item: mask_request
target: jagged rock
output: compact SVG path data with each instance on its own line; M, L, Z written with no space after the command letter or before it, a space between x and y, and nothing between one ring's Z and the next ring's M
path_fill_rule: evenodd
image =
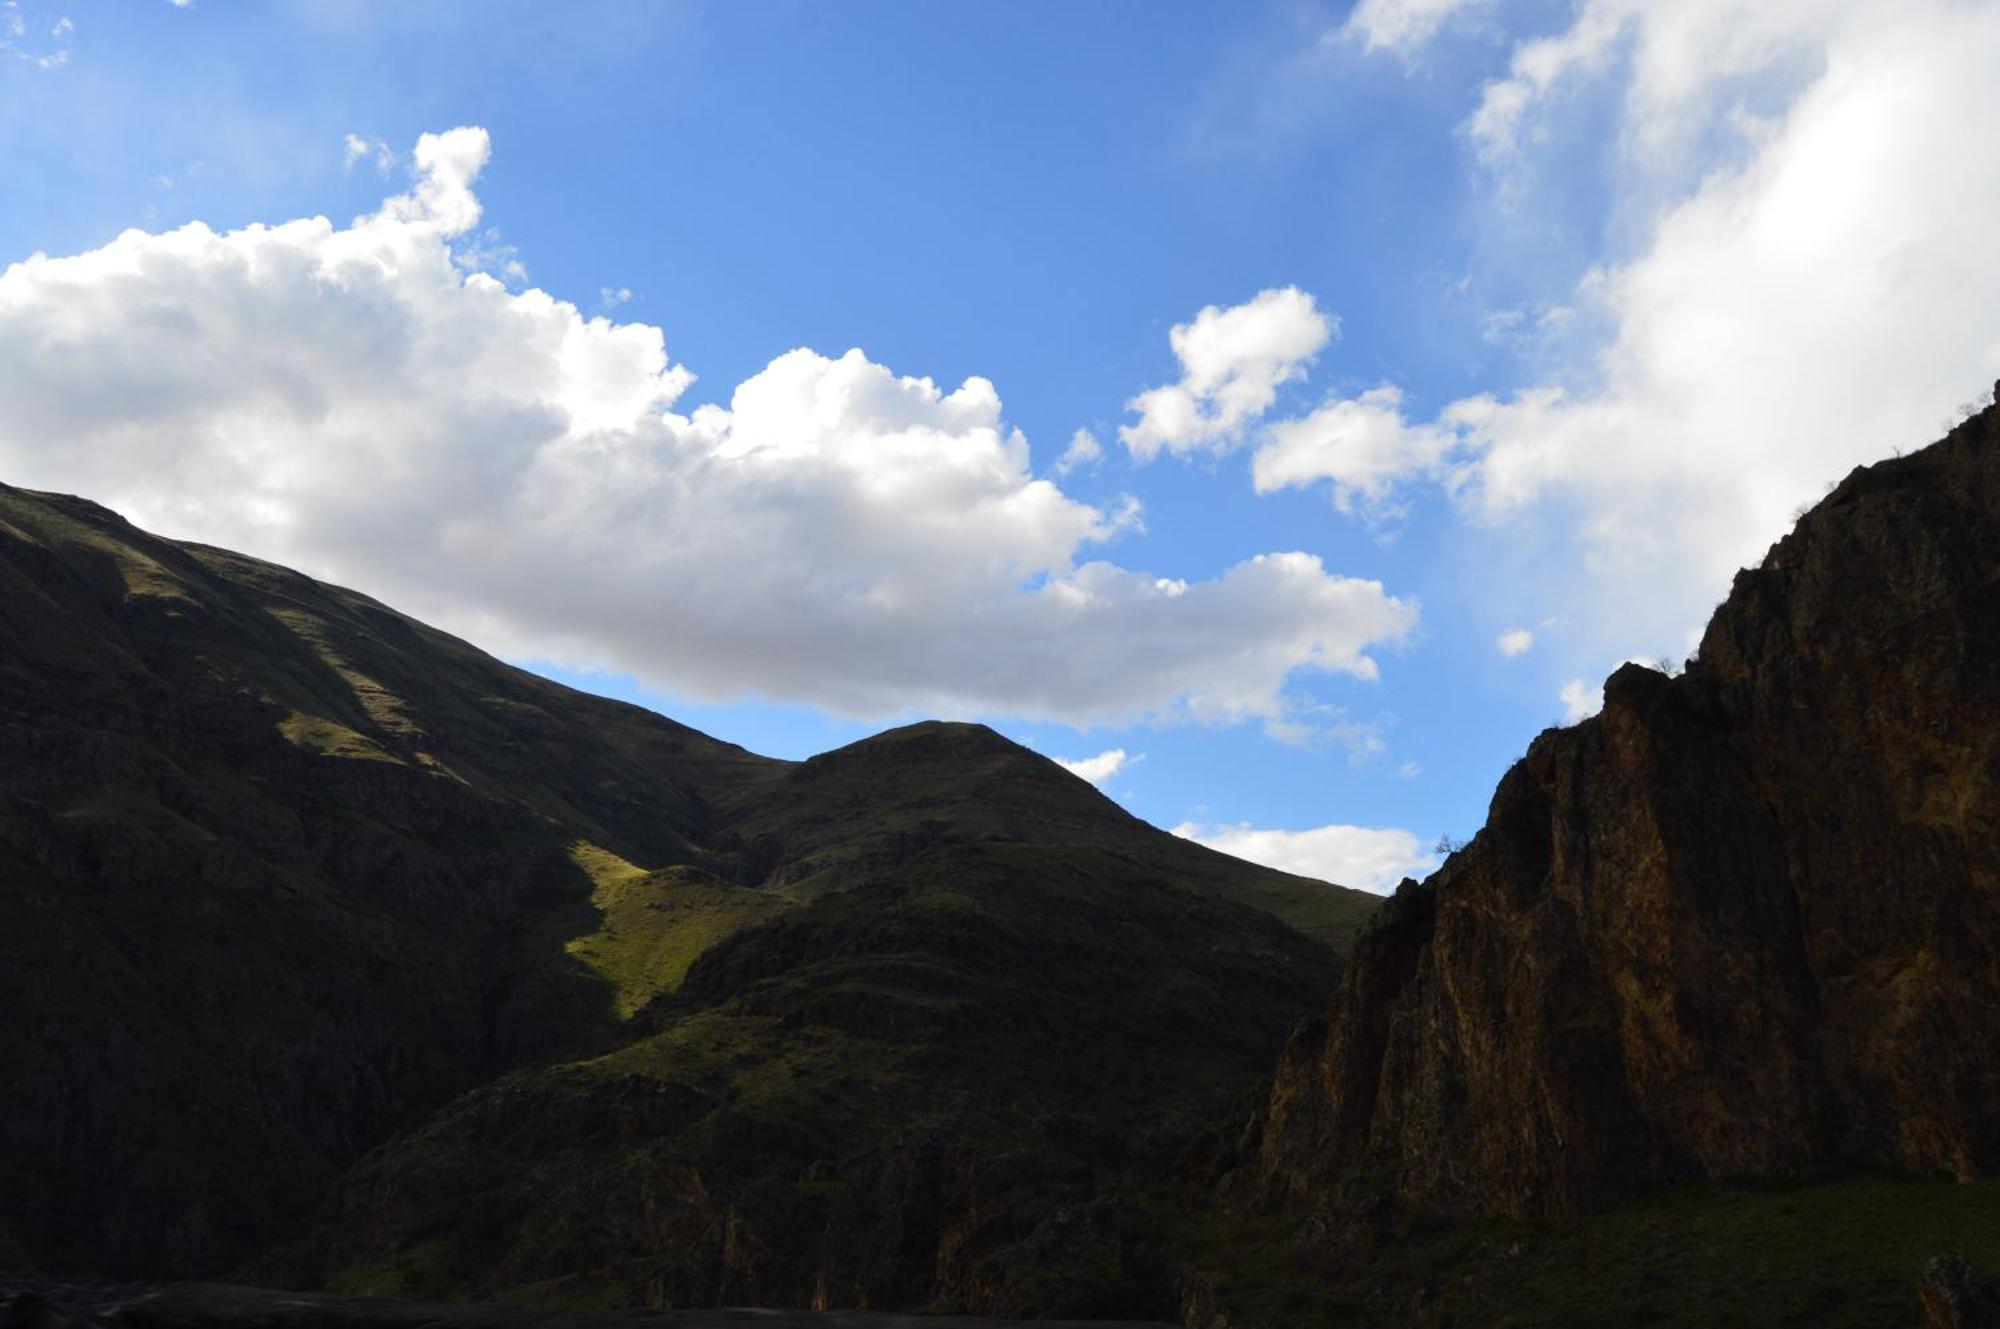
M1979 1273L1963 1258L1955 1256L1938 1256L1927 1262L1919 1288L1919 1297L1925 1312L1928 1329L2000 1329L2000 1281Z
M1263 1119L1251 1183L1262 1204L1299 1204L1353 1224L1357 1216L1575 1218L1620 1193L1672 1179L1794 1175L1854 1165L1970 1180L2000 1171L2000 548L2000 409L1988 409L1924 452L1855 471L1735 584L1681 678L1628 664L1609 679L1600 716L1541 735L1499 785L1484 829L1425 884L1405 883L1360 944L1327 1017L1301 1026L1286 1051Z
M1230 1329L1230 1320L1218 1304L1214 1274L1204 1271L1197 1271L1184 1276L1181 1281L1181 1322L1185 1329Z

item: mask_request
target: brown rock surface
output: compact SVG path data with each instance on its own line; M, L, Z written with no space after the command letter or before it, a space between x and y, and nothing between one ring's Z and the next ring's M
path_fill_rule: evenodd
M1963 1257L1941 1256L1929 1260L1919 1287L1919 1296L1928 1329L1995 1329L2000 1326L2000 1281L1979 1273Z
M1406 883L1358 948L1328 1015L1294 1034L1269 1101L1249 1178L1264 1202L1315 1206L1323 1213L1574 1218L1618 1193L1666 1180L1863 1167L1974 1179L2000 1169L2000 458L2000 407L1975 416L1925 452L1856 470L1734 585L1683 677L1628 664L1610 678L1600 716L1541 735L1498 787L1485 828L1425 884Z

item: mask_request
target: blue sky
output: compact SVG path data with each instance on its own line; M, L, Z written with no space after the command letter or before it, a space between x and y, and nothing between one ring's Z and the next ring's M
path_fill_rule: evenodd
M1601 676L1625 657L1679 658L1738 567L1847 467L1923 441L2000 369L1996 282L1981 224L2000 196L1981 61L1997 50L1994 5L1917 0L1887 29L1866 3L1395 0L1318 4L420 4L15 0L0 10L0 261L65 260L0 277L0 480L88 493L161 531L237 545L361 587L570 683L631 698L758 750L798 757L925 713L979 718L1058 758L1124 753L1091 769L1135 813L1273 862L1380 888L1481 823L1493 783L1539 729L1587 713ZM1141 456L1139 393L1180 382L1207 413ZM1215 323L1210 396L1169 338L1213 306ZM730 406L790 351L783 407ZM1283 307L1312 348L1256 358ZM663 329L665 360L616 331ZM1080 428L1102 455L1058 467ZM332 231L242 232L322 216ZM1257 399L1232 417L1228 383ZM970 378L998 398L951 397Z

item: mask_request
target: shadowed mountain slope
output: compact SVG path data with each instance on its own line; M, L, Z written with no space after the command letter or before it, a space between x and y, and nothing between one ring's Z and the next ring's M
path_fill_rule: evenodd
M1424 1216L1575 1219L1634 1189L1686 1178L1805 1177L1863 1169L1972 1180L2000 1171L2000 573L2000 408L1984 411L1923 452L1854 471L1736 583L1682 677L1627 664L1608 681L1602 715L1540 736L1498 787L1485 828L1424 885L1405 883L1358 947L1328 1016L1303 1027L1286 1052L1248 1174L1266 1203L1319 1212L1323 1234Z
M225 551L153 538L87 501L0 487L0 1046L10 1104L0 1118L0 1251L55 1272L212 1276L302 1230L351 1164L383 1143L288 1265L355 1279L403 1268L455 1295L454 1252L502 1253L523 1282L645 1257L604 1285L641 1300L649 1287L810 1298L821 1263L835 1302L911 1303L948 1293L915 1270L961 1269L965 1304L980 1301L993 1249L1061 1236L986 1222L992 1211L1058 1192L1109 1232L1120 1177L1246 1089L1338 968L1332 950L1277 919L1333 940L1351 935L1373 898L1239 863L1147 827L1061 769L977 726L915 725L799 765L763 759L637 708L581 694L513 668L361 596ZM646 1230L576 1171L585 1155L616 1178L634 1148L661 1165L643 1176ZM803 1273L742 1255L819 1223ZM421 1202L461 1227L406 1229L396 1179L422 1173ZM856 1169L905 1162L904 1192L858 1196ZM494 1228L494 1166L521 1188L513 1233ZM612 1245L565 1226L590 1206ZM1109 1235L1070 1252L1094 1260L1116 1245ZM454 1124L492 1120L469 1146Z

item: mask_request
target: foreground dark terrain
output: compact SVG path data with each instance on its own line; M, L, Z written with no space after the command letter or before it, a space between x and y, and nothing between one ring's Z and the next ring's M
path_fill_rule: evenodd
M1486 827L1425 884L1406 883L1358 940L1371 899L1221 858L1141 824L1058 767L977 726L913 725L797 765L761 759L644 712L534 679L361 597L229 553L152 539L84 501L0 489L0 1047L13 1109L0 1118L0 1263L96 1277L233 1279L415 1300L583 1307L769 1306L1178 1319L1213 1329L1321 1324L1973 1324L1987 1290L1945 1254L2000 1267L2000 410L1987 410L1926 451L1854 472L1738 583L1683 674L1621 668L1599 717L1542 735L1499 786ZM152 1304L167 1324L549 1323L540 1311L454 1311L181 1289Z
M62 1326L114 1326L118 1329L1087 1329L1173 1329L1165 1323L1130 1321L1007 1320L887 1312L782 1310L739 1308L681 1310L597 1309L510 1303L417 1303L382 1298L279 1291L221 1284L180 1284L162 1288L65 1286L23 1280L15 1286L0 1278L0 1318L11 1325L40 1319Z

